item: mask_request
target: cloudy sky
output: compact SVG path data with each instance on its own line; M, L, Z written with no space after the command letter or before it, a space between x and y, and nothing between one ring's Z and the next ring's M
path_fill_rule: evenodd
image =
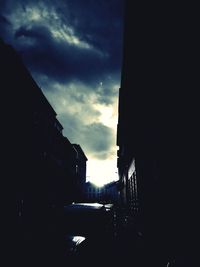
M0 0L0 35L4 41L14 46L21 55L25 64L55 110L58 115L57 117L64 127L63 134L73 143L80 144L88 158L87 169L87 179L97 184L102 184L117 179L116 133L118 110L118 91L120 86L122 53L123 17L123 0L38 0Z

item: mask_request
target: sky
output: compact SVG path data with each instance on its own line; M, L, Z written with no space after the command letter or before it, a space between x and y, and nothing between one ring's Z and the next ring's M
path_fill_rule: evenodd
M7 43L12 45L19 53L34 79L45 95L57 114L57 118L64 128L63 135L67 137L71 143L80 144L88 159L87 164L87 180L99 185L118 179L117 168L117 154L116 137L118 114L118 95L121 78L123 23L123 0L40 0L0 0L0 37Z

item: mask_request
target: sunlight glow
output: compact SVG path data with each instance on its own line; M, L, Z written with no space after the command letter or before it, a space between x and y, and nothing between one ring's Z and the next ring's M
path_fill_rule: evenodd
M93 183L97 186L102 186L107 183L118 180L117 164L115 159L99 160L93 159L89 159L89 160L87 163L87 181L89 181Z
M113 105L112 106L108 106L101 104L97 104L93 106L101 113L101 114L99 118L99 121L105 125L109 127L114 129L115 131L117 124L117 107Z

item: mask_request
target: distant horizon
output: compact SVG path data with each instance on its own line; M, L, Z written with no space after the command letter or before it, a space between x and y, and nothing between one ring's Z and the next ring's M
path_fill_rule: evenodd
M86 184L88 182L92 184L97 187L103 187L113 182L116 182L120 180L118 179L116 180L110 180L110 181L103 184L99 184L94 182L90 180L86 180Z

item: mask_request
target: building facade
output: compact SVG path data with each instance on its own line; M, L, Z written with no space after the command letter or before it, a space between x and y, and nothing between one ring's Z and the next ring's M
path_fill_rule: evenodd
M85 185L85 196L84 201L87 202L101 202L102 200L102 195L103 191L102 187L99 187L94 184L90 182L86 182Z
M76 191L74 201L77 202L83 200L84 194L85 185L86 179L86 174L87 160L88 160L85 154L80 145L76 144L73 144L73 148L75 152L75 179L74 179Z
M184 266L190 265L193 261L196 249L195 245L191 248L188 244L194 243L195 237L189 233L189 226L191 227L191 218L196 218L195 211L197 207L196 189L197 181L196 177L198 161L196 155L198 154L199 144L197 124L197 114L199 110L196 100L197 94L196 87L199 82L196 73L196 67L194 59L197 51L195 37L196 23L192 20L188 20L182 14L190 14L186 7L182 7L184 11L177 14L178 6L152 3L136 3L126 0L125 7L124 43L121 85L119 93L119 113L117 137L118 153L118 166L120 182L121 201L126 208L137 218L139 227L147 238L146 246L152 243L152 248L147 253L153 261L153 266L169 265L169 257L174 258L178 261L185 261ZM160 257L155 256L154 251L158 253ZM192 229L198 232L197 226ZM185 211L189 212L187 217Z
M100 187L90 182L86 182L85 187L85 197L84 201L87 202L93 202L106 203L110 203L118 205L119 203L119 198L118 181L113 181L113 182L106 184L105 185Z
M13 48L2 41L0 43L0 54L2 97L6 104L2 108L4 130L1 132L2 150L4 181L9 183L6 189L6 210L10 209L9 202L14 209L16 225L12 228L16 230L18 243L15 244L17 257L21 257L21 261L28 259L29 257L33 258L33 251L36 257L43 251L42 255L45 256L49 249L54 249L52 256L60 249L55 247L54 243L62 246L62 226L63 206L67 203L71 203L80 197L80 186L85 182L86 164L86 157L80 146L71 144L67 137L62 134L63 127L57 118L57 114L48 101L32 77L19 56Z

